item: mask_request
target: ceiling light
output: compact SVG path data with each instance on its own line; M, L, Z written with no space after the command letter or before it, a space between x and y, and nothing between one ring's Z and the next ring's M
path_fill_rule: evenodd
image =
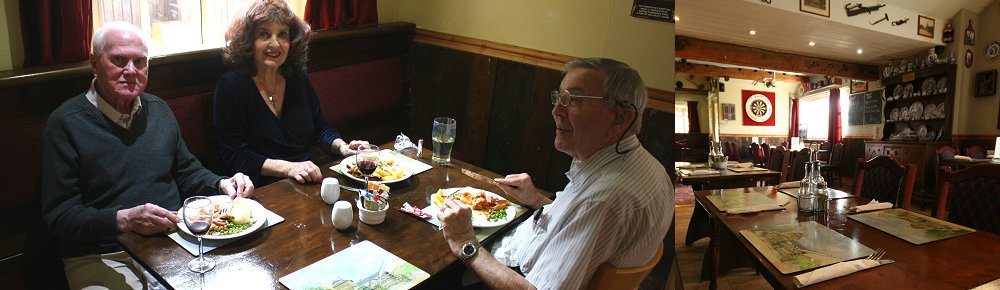
M856 54L862 54L863 52L863 50L859 48L856 52L858 53Z
M679 16L674 15L676 16L674 16L674 21L679 21L680 20Z
M756 31L754 30L750 30L749 33L751 35L755 35L756 33Z
M809 43L808 41L808 45L812 47L813 45L814 47L816 43L814 41L810 41Z

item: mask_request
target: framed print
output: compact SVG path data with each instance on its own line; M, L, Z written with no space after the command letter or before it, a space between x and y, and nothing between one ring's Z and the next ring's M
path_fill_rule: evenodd
M868 85L867 81L861 80L852 80L850 93L852 94L864 92L868 91Z
M988 71L980 72L976 74L976 84L975 88L976 92L975 97L991 96L996 94L997 76L997 69Z
M800 0L800 11L818 15L826 17L830 17L830 0Z
M736 119L735 114L735 104L727 103L723 103L722 106L722 120L729 120L731 121Z
M918 20L917 33L918 35L927 37L934 38L935 28L935 19L921 15L920 14Z
M968 45L974 45L975 43L975 31L972 27L973 24L971 18L967 27L965 31L964 43Z
M971 68L973 61L973 53L971 49L967 49L965 55L965 65L967 68Z

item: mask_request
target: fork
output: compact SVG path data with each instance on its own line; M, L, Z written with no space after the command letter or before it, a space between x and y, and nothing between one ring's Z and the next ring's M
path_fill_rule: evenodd
M886 253L886 251L880 248L878 249L876 249L875 252L865 258L868 260L873 260L877 261L881 259Z

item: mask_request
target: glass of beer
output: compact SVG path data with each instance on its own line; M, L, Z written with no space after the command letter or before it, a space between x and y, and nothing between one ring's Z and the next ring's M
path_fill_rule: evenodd
M446 117L439 117L434 119L433 123L432 136L433 149L432 160L435 163L441 165L446 165L450 164L451 154L455 138L457 125L456 120Z

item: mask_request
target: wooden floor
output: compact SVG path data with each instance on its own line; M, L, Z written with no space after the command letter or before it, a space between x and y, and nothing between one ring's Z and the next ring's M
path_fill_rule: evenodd
M684 290L695 290L708 289L709 281L700 281L702 262L708 244L708 238L704 238L687 247L684 242L694 205L677 205L675 209L676 228L675 247ZM725 273L720 273L718 284L720 290L740 290L773 289L762 276L756 274L753 269L738 269ZM926 215L930 215L930 209L914 204L910 210ZM850 192L852 180L845 178L837 189Z

